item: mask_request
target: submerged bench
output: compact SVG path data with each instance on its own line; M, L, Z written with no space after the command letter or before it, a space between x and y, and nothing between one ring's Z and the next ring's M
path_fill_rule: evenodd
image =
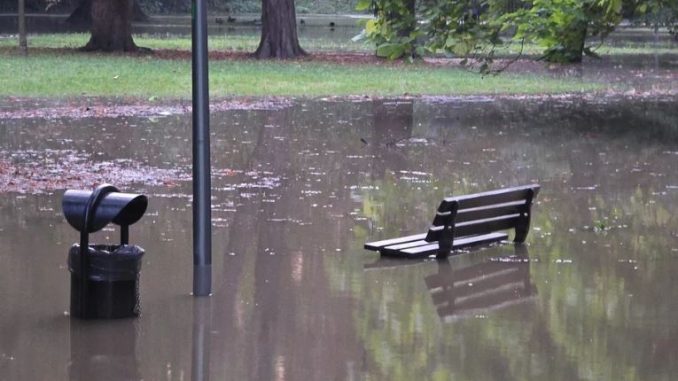
M515 229L514 243L523 243L529 230L532 203L540 188L537 184L523 186L480 193L446 198L440 204L432 225L426 233L368 243L363 246L368 250L377 251L386 256L417 258L427 257L435 253L438 258L445 258L454 250L471 246L507 240L509 235L504 230Z

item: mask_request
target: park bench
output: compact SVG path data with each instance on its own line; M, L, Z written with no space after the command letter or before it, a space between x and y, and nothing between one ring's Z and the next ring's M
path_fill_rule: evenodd
M452 251L467 247L508 240L508 235L504 230L515 229L514 243L523 243L529 230L532 203L540 188L536 183L530 185L446 198L440 203L432 224L427 233L414 235L368 243L364 244L365 249L379 252L384 256L411 258L427 257L435 254L439 258L446 258Z

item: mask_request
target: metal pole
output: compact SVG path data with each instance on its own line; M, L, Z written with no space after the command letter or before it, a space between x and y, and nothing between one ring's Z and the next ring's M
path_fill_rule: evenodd
M18 21L19 43L19 47L22 54L27 55L27 40L26 31L25 8L25 0L18 0Z
M193 296L208 296L211 292L211 196L209 110L208 66L207 24L205 0L193 0L192 9L192 84L193 110L192 114L193 124L193 246L194 263Z

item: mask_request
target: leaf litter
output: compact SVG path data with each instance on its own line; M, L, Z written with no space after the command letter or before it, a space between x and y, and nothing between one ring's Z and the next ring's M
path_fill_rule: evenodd
M74 150L50 150L0 151L0 192L8 192L38 194L50 192L55 190L71 188L90 188L102 183L114 183L122 186L135 183L142 183L149 186L158 186L173 187L179 185L180 181L190 181L190 174L185 171L174 169L166 169L150 166L128 159L118 159L107 161L93 161L91 154Z

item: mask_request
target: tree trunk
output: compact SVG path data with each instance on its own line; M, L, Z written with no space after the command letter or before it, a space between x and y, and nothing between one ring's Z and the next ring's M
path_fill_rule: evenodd
M109 51L136 51L139 49L134 43L131 32L131 23L134 6L133 0L91 0L91 37L84 49L90 51L94 50Z
M21 53L25 55L27 54L27 33L26 29L25 6L25 0L18 0L18 18L19 40L19 48Z
M548 48L545 52L542 58L549 62L566 63L581 63L585 52L586 42L586 38L588 34L588 27L586 22L580 22L569 25L562 29L560 35L562 36L557 45Z
M92 0L82 0L79 4L68 17L65 22L70 25L74 26L85 27L89 28L91 24L91 6Z
M586 40L588 29L587 24L583 23L578 25L576 30L573 33L576 37L572 43L572 45L568 47L570 49L568 57L570 63L581 63L583 59L586 44Z
M91 14L91 8L92 0L82 0L78 5L71 13L65 22L73 26L79 26L81 27L90 28L92 19ZM139 0L134 0L132 21L141 22L149 21L149 17L143 11L139 4Z
M296 19L294 0L262 0L262 27L261 38L259 46L254 54L255 57L261 59L271 58L284 59L306 55L307 53L300 47L297 34Z

